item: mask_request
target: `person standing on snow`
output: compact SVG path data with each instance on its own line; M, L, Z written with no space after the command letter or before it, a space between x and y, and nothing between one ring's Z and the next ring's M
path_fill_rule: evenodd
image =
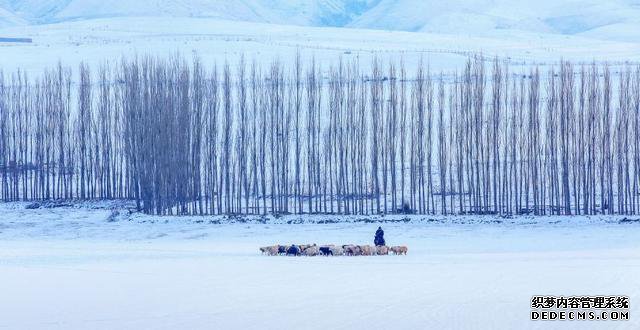
M374 241L375 246L384 246L385 244L384 236L384 232L380 226L376 231Z

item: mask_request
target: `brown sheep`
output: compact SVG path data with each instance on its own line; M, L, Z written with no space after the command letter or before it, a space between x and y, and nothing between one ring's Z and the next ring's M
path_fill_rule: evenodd
M388 247L383 245L384 246L376 246L376 254L379 255L388 255L389 251Z
M279 254L279 249L278 245L276 245L268 247L268 254L271 256L275 256Z
M362 245L364 246L359 246L361 251L361 255L366 256L371 256L373 255L375 250L374 249L372 246L366 245Z
M408 251L408 248L405 246L394 246L389 249L396 255L402 255L402 254L406 255Z
M260 251L264 254L272 256L278 255L278 246L276 245L272 246L262 247L261 246Z
M303 251L303 255L310 256L315 256L319 254L319 250L317 246L314 245L307 248Z
M351 255L351 252L350 245L342 245L344 255Z
M344 254L349 256L353 256L361 254L360 253L360 249L356 245L352 245L351 244L347 245L343 245Z

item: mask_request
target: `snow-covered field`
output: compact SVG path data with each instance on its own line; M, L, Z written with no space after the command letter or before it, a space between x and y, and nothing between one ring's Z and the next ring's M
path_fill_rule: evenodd
M228 61L235 65L243 54L247 62L256 61L266 65L275 60L290 63L298 50L307 64L313 56L324 69L340 61L359 61L364 68L369 69L374 55L386 62L404 60L408 69L413 70L421 60L428 64L433 72L461 70L470 54L482 53L489 58L498 57L510 60L515 67L513 72L520 72L522 65L528 71L532 63L548 64L557 62L562 58L577 62L606 61L615 64L640 61L640 44L627 41L612 41L576 36L515 31L501 31L492 36L459 35L326 27L301 27L200 18L142 17L123 17L86 20L44 25L29 25L0 29L0 36L32 38L34 43L0 43L0 56L5 74L24 69L33 76L39 76L44 68L54 68L59 62L76 70L79 63L84 61L96 69L109 60L113 64L123 57L146 55L166 57L179 53L188 57L197 54L207 66Z
M368 217L311 216L230 218L220 217L153 217L129 212L123 204L100 202L65 207L25 209L26 203L0 203L0 329L551 329L640 329L640 217L629 219L618 217ZM422 59L435 72L460 70L471 53L510 60L514 73L529 69L532 62L544 66L564 58L575 62L606 61L614 66L640 62L640 8L637 0L540 0L536 1L346 0L143 0L139 1L53 0L0 0L0 38L32 38L32 43L0 42L0 70L6 75L24 69L33 79L59 63L75 69L83 61L95 68L109 61L113 66L120 58L144 55L167 57L178 52L187 58L196 53L207 65L237 62L241 56L265 64L278 59L286 64L300 51L305 64L313 57L326 69L340 60L357 61L366 69L376 55L384 61L403 59L410 72ZM535 322L528 320L532 295L630 295L630 321L577 321ZM346 257L269 257L260 255L257 247L276 243L371 244L378 224L384 227L388 244L405 244L410 248L408 256Z
M223 217L154 217L128 212L120 204L90 203L79 206L27 210L24 203L0 204L0 328L15 329L437 329L636 329L640 326L638 300L640 293L640 218L604 217L525 217L509 218L487 217L338 217L334 216L229 218ZM560 295L627 295L631 297L631 319L627 321L577 321L535 322L529 320L530 297L539 294ZM384 227L388 244L405 244L410 247L408 256L346 257L271 257L259 255L258 246L279 243L343 243L370 244L378 224Z

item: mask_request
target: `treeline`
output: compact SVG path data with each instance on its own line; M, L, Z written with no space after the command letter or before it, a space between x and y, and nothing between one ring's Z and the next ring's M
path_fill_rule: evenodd
M76 75L62 65L33 79L22 72L0 75L0 198L5 201L133 199L142 211L153 214L242 214L327 213L352 214L403 213L434 214L634 214L640 213L640 69L628 66L615 73L605 64L575 65L565 61L543 73L534 65L525 73L512 73L508 65L498 60L488 64L479 57L471 59L459 72L445 76L433 74L422 65L408 73L402 63L373 61L370 69L362 71L357 63L340 63L324 71L314 62L303 64L298 56L292 64L274 62L268 68L241 60L239 64L205 67L197 58L188 61L181 57L165 60L145 57L105 65L94 71L82 63Z

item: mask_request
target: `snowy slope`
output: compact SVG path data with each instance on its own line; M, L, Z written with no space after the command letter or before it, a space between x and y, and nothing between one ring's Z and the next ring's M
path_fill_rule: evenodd
M111 1L93 0L0 0L0 6L13 11L36 23L47 23L70 20L88 19L103 17L148 16L197 17L207 17L234 20L283 24L327 26L338 26L345 25L380 0L236 0L232 1L224 0L115 0Z
M628 24L627 29L640 28L640 0L560 0L515 1L503 0L478 0L474 1L462 0L439 1L435 0L384 0L349 24L349 26L365 28L375 28L389 30L420 31L477 34L487 34L502 30L522 30L530 32L538 32L565 34L578 34L611 25Z
M0 9L0 28L19 25L23 25L27 23L26 21L13 13L5 9L1 8Z
M640 0L528 0L524 1L494 0L279 0L116 0L111 1L95 0L0 0L0 28L24 23L43 24L101 18L146 16L151 17L192 17L301 26L342 27L417 32L433 32L447 34L508 38L523 32L538 34L567 35L578 35L600 40L613 40L633 42L640 42Z
M6 73L21 68L35 73L60 61L73 67L83 60L95 65L127 55L151 53L160 57L179 51L184 54L199 53L207 63L239 58L240 54L262 61L291 58L298 50L306 57L315 56L322 61L335 62L341 58L356 59L368 66L373 56L398 59L403 58L409 67L424 58L434 71L459 69L469 54L481 52L488 56L506 58L523 65L533 62L551 63L563 58L581 62L596 60L620 63L640 60L640 0L614 0L603 2L592 0L531 0L515 2L504 0L452 0L447 2L431 0L249 0L141 0L137 1L61 0L0 0L0 35L31 38L35 41L30 45L4 44L0 51L0 56L12 60L2 63Z
M640 29L640 0L531 0L521 1L499 0L268 0L115 0L111 1L95 0L0 0L0 8L33 23L46 23L97 18L135 16L207 17L219 19L305 26L341 26L358 28L491 36L510 35L517 31L566 35L584 34L593 38L638 41L637 33Z
M498 37L481 37L428 32L420 33L349 28L304 27L220 20L208 18L118 17L0 29L0 34L34 39L32 44L5 44L0 47L0 56L6 60L1 67L6 73L22 69L37 75L44 69L54 67L59 62L75 68L82 61L97 67L105 62L136 54L151 54L155 56L169 56L178 52L188 56L196 52L207 65L229 61L236 62L241 56L267 64L276 59L287 61L292 59L298 50L307 62L314 56L325 69L341 60L357 60L368 70L374 55L384 60L402 58L410 71L422 60L428 62L433 72L458 70L464 64L470 54L482 52L489 57L509 58L514 65L525 66L533 62L547 64L554 63L563 58L579 62L608 61L614 64L630 61L640 62L640 44L552 34L537 34L521 31Z
M46 17L54 14L65 7L71 0L0 0L0 7L9 12L31 23L38 23L42 17Z

